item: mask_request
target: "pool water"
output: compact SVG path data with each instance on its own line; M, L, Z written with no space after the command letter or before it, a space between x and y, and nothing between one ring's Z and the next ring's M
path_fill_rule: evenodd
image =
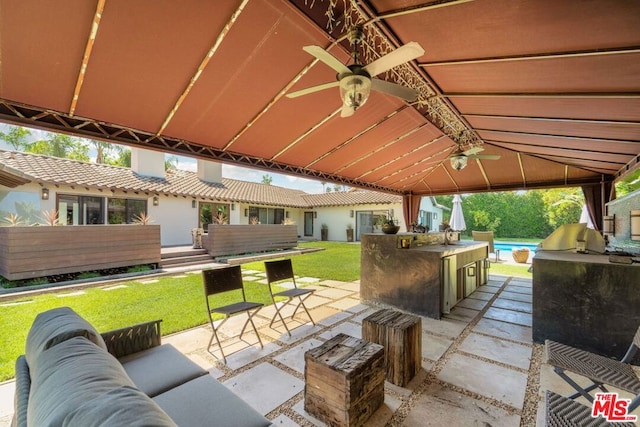
M494 244L494 249L502 251L510 251L515 248L528 248L532 254L535 250L538 244L536 243L531 243L509 242L499 242L495 241Z

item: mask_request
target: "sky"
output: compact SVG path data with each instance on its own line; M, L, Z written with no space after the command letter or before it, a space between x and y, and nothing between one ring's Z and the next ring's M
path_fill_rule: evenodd
M281 174L259 169L247 168L223 163L222 172L223 177L233 179L254 182L262 182L263 176L268 174L272 179L271 185L301 190L311 194L323 192L323 187L320 181L308 179L297 176ZM195 158L174 155L167 152L164 158L175 157L178 159L177 168L183 170L196 171L197 163ZM47 138L47 132L42 130L34 129L29 128L31 135L33 141ZM10 129L10 125L0 123L0 132L7 133ZM12 147L8 146L4 141L0 140L0 149L12 150ZM96 154L95 150L90 149L90 158L95 161ZM327 184L327 186L332 186L332 184Z

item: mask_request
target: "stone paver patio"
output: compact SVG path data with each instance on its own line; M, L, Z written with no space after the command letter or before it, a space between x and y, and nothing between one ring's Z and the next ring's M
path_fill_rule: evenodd
M367 422L367 426L401 425L410 426L542 426L544 409L543 394L548 389L565 395L572 392L548 365L541 363L543 347L531 341L531 280L491 275L489 282L460 303L440 320L423 318L422 370L405 388L385 383L385 403ZM254 333L245 333L243 342L234 338L245 319L241 316L230 319L221 330L229 338L224 344L228 364L221 363L219 350L214 345L209 352L206 348L211 333L208 325L164 337L162 342L172 344L278 426L321 426L325 425L304 411L304 353L341 332L357 337L361 336L362 319L380 308L360 302L358 282L321 281L313 278L301 278L298 283L314 287L317 291L307 304L317 325L307 324L305 314L287 320L292 336L288 336L279 321L269 328L269 321L274 312L273 307L264 307L256 317L260 335L265 345L262 350ZM13 410L13 380L0 385L0 427L9 426ZM245 271L245 280L261 280L255 272Z

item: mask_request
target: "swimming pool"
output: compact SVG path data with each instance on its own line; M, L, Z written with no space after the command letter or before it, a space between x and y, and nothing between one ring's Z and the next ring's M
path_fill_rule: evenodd
M502 251L510 251L514 248L528 248L533 254L538 244L536 243L531 243L509 242L502 242L494 241L494 249Z

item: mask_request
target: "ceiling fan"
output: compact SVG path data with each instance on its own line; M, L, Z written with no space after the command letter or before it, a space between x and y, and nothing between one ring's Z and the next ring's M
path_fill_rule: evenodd
M461 170L466 167L468 158L469 159L492 160L496 160L500 159L501 155L488 155L476 154L484 150L482 147L476 146L471 148L467 150L463 150L459 145L455 150L450 153L447 157L450 161L451 167L457 171Z
M321 47L312 45L303 47L305 51L333 69L337 72L337 81L311 87L287 94L287 98L294 98L338 86L343 104L340 117L349 117L366 102L370 94L371 89L398 97L411 102L415 101L417 97L417 91L411 88L372 77L412 60L424 54L423 48L416 42L410 42L387 54L367 65L358 64L356 44L363 39L363 30L361 26L356 26L349 31L349 40L352 46L352 56L355 64L348 65L343 64L335 57Z

